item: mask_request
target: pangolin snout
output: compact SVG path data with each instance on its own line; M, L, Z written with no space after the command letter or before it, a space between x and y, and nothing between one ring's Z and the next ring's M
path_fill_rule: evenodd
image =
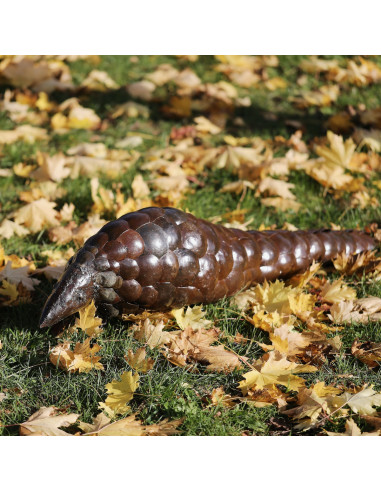
M65 318L76 312L87 304L94 297L94 269L90 263L80 265L75 261L69 265L56 285L53 291L45 303L39 323L41 327L48 327L56 324Z

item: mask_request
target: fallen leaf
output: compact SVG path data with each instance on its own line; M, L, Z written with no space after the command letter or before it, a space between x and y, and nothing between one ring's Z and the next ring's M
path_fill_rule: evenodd
M357 338L353 343L351 347L351 351L352 355L371 368L379 368L381 365L381 343L367 342L360 342Z
M362 433L360 429L354 421L350 418L345 422L345 426L346 432L344 433L337 433L333 432L325 431L329 436L378 436L380 435L380 431L372 432L370 433L366 432Z
M146 359L146 350L143 348L139 348L134 355L133 351L130 349L128 352L127 356L124 356L125 359L134 371L145 373L152 369L155 361L151 358Z
M20 208L13 214L16 224L23 224L33 233L39 232L44 228L58 225L59 223L56 217L57 212L54 208L57 204L54 202L49 202L46 198L42 198Z
M192 307L189 306L185 308L174 309L170 312L174 316L179 327L184 330L185 328L190 327L194 330L205 328L209 328L212 324L212 321L205 319L206 312L202 310L202 306L197 305Z
M171 333L163 331L165 325L163 321L159 321L158 323L154 324L147 318L144 322L133 326L134 336L137 340L144 342L152 349L158 347L162 347L166 344L169 343L172 337Z
M111 416L127 412L130 408L127 404L133 397L133 395L139 385L139 375L137 374L133 375L132 371L122 373L120 381L114 380L110 383L106 385L108 395L105 402L100 402L98 407L103 409Z
M356 299L356 291L352 288L346 285L341 279L336 279L333 283L327 282L321 290L321 296L324 301L331 303L336 303L345 300Z
M83 372L87 373L93 369L104 370L103 366L99 361L101 357L95 355L102 349L97 343L90 347L90 338L87 338L83 343L77 342L73 351L71 350L69 341L66 341L50 350L49 354L49 358L52 364L68 372L73 373L77 371L80 373Z
M93 420L93 424L89 424L81 422L80 427L85 433L84 435L97 436L145 436L149 435L162 436L172 435L178 433L177 428L182 422L182 420L178 420L169 422L166 419L158 424L144 425L140 420L136 420L136 414L131 415L123 419L118 420L112 423L110 419L102 412Z
M12 261L8 261L5 266L0 272L0 280L5 280L13 284L18 285L20 282L27 290L32 291L34 290L34 286L39 284L41 282L38 280L30 277L30 269L29 265L18 268L12 268L13 263Z
M20 435L27 436L69 436L70 434L60 429L60 427L67 427L74 424L77 420L79 416L78 414L65 414L57 415L58 411L55 407L42 407L37 411L25 422L20 425Z
M306 373L315 372L318 370L315 366L297 364L289 361L279 352L273 351L268 354L268 358L263 364L261 360L255 364L253 370L243 375L246 380L239 383L239 387L245 395L250 388L261 389L270 388L278 384L284 386L290 390L298 391L305 386L305 380L294 375L298 373Z
M4 219L0 227L0 236L3 238L8 239L15 235L22 237L28 234L29 234L29 230L24 227L14 222L7 219Z
M102 322L101 318L96 316L96 307L93 299L88 305L84 307L79 310L79 318L76 319L73 329L79 329L83 330L86 335L90 337L97 337L103 330L101 327Z

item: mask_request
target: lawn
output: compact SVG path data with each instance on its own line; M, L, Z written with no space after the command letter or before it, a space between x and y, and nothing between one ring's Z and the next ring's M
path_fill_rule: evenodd
M280 394L261 405L252 394L244 395L239 387L244 375L266 352L259 344L271 344L268 331L262 330L252 311L243 312L231 298L203 307L206 316L220 331L218 343L250 363L232 371L208 371L204 364L188 359L184 365L175 365L162 346L152 347L135 337L131 327L139 321L112 319L92 343L99 344L103 370L68 371L50 362L50 350L67 339L73 345L86 339L83 330L76 333L38 328L42 307L55 281L32 272L35 267L61 266L70 247L75 251L83 241L77 229L96 213L95 227L135 208L172 205L218 223L248 224L247 229L294 227L300 229L335 228L361 228L380 223L381 179L381 109L381 57L319 57L319 62L303 56L288 56L235 59L209 56L191 57L161 56L105 56L59 60L31 59L20 69L20 60L0 60L0 224L8 218L26 229L20 236L0 228L0 245L6 255L13 255L13 269L29 264L28 279L38 279L31 289L13 279L9 282L17 289L13 302L2 275L6 262L0 257L0 310L0 434L19 435L19 426L41 407L54 407L59 414L79 414L82 422L91 423L107 396L106 385L133 369L123 356L142 347L154 362L152 370L139 373L139 385L128 404L130 409L109 416L115 421L133 413L145 425L161 424L164 420L181 420L177 428L179 435L323 435L327 432L344 432L347 420L352 418L363 432L374 431L368 420L351 407L330 417L323 412L324 421L303 431L285 410L297 406L297 392L278 383L270 389ZM379 357L374 368L354 356L351 350L354 341L381 343L380 321L331 323L328 315L334 301L324 303L320 295L318 305L323 314L315 320L330 326L325 340L340 339L338 351L323 351L317 364L304 355L297 358L298 363L313 364L317 372L301 373L307 389L320 382L355 394L366 386L380 392ZM339 166L347 182L319 176L303 164L320 156L319 147L329 148L327 130L356 144L348 162ZM357 275L345 274L345 285L354 289L358 298L381 297L381 286L376 267ZM44 199L54 202L57 215L38 224L16 215L22 207ZM288 184L294 197L259 190L267 176ZM41 139L28 131L26 137L16 133L25 125L47 130ZM333 282L342 275L331 268L316 277ZM212 397L219 388L234 399L232 405ZM300 156L300 166L284 161L290 148ZM61 167L41 162L58 154L66 161ZM299 315L295 333L308 333L309 325ZM38 66L51 70L44 80L33 78ZM111 81L99 75L86 85L84 80L94 70L107 74ZM258 150L258 163L253 161L238 149ZM239 192L224 192L223 187L241 180ZM71 151L84 142L93 144L91 151ZM316 296L322 285L315 283L304 291ZM66 217L62 211L63 204L73 204L72 216ZM179 329L173 319L165 319L169 330ZM368 415L377 417L377 397ZM85 167L83 156L100 160ZM56 260L47 257L45 251L57 252ZM265 201L280 197L273 207ZM70 239L63 240L64 226ZM67 432L79 432L74 424ZM179 71L170 77L170 67ZM377 344L370 349L377 355ZM246 340L240 343L237 332ZM151 165L162 158L160 166ZM135 178L142 175L143 184ZM167 67L155 72L164 63Z

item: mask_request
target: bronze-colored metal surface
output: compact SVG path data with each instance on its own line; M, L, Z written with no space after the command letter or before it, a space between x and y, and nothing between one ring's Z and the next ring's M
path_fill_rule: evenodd
M53 325L78 310L93 298L102 315L114 316L126 312L135 312L141 309L164 310L197 303L211 303L256 283L279 278L285 278L308 269L313 260L325 262L333 258L343 251L350 255L375 248L375 241L366 233L352 230L340 231L321 230L311 231L242 231L213 224L177 209L151 207L127 214L105 225L98 233L91 237L69 262L67 268L45 304L40 323L42 327Z

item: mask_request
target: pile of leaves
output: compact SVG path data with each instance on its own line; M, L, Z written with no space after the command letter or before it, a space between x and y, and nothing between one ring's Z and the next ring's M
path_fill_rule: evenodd
M336 223L324 223L332 229L345 228L341 221L342 215L362 213L374 221L354 224L381 239L377 223L381 185L381 109L361 104L335 108L338 101L353 88L369 91L381 81L380 62L367 56L336 59L305 57L294 64L292 78L283 69L281 56L217 56L209 59L208 71L199 69L204 57L191 56L173 57L145 66L147 57L130 57L128 77L115 79L105 70L95 68L103 62L101 57L5 56L0 58L0 161L0 189L4 196L0 210L0 304L11 319L17 309L37 304L60 276L69 257L106 222L146 206L178 206L200 215L199 198L213 181L218 204L204 210L202 216L214 222L244 230L274 228L297 229L306 210L311 208L310 197L300 191L300 182L308 183L325 199L341 205ZM227 305L242 328L230 334L199 306L166 313L146 313L124 319L125 334L134 344L120 360L129 366L103 385L104 398L98 398L98 414L92 412L92 423L81 422L80 415L65 407L41 406L24 423L13 419L6 407L12 390L0 379L0 420L11 426L19 425L21 435L168 435L182 432L185 417L161 419L148 425L144 395L139 393L140 381L147 381L157 365L168 364L169 370L218 375L219 383L234 377L234 383L207 388L199 400L204 411L233 412L238 408L275 409L280 420L272 422L272 433L319 433L357 435L380 433L381 388L375 376L369 383L335 375L330 382L315 378L325 368L334 367L341 358L354 358L375 375L381 362L381 343L352 336L350 352L346 352L346 335L351 325L373 326L381 318L381 298L366 293L358 297L362 285L376 285L380 281L381 261L373 251L350 258L339 254L331 269L314 264L308 272L288 280L259 285L237 295ZM59 340L40 356L56 371L73 374L103 373L108 367L104 357L109 332L91 303L79 312L77 320L58 335ZM281 94L295 111L295 118L286 121L287 132L265 136L251 130L247 120L258 92L270 99ZM320 134L310 134L296 116L313 111L322 117L329 110ZM278 115L272 111L261 114L262 121L277 121ZM264 210L261 223L255 216L255 210ZM79 76L75 67L86 68ZM6 347L0 343L0 356Z

